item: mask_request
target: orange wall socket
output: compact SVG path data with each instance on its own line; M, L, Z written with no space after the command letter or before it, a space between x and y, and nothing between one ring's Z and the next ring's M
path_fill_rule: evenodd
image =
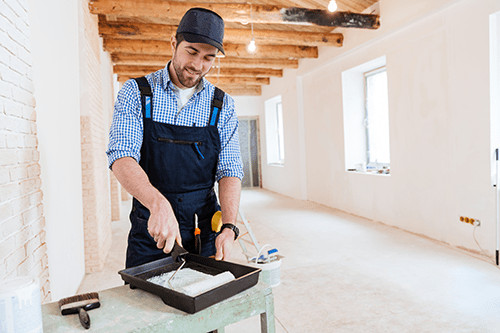
M460 221L463 222L476 226L480 226L480 220L472 218L461 216L460 217Z

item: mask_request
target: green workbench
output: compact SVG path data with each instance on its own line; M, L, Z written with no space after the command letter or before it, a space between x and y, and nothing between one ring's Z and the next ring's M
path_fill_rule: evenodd
M77 315L62 316L57 301L42 305L43 331L47 333L55 332L59 333L68 332L86 332L121 333L132 332L151 333L155 332L198 333L204 333L218 329L218 333L223 333L226 326L260 314L261 322L261 333L275 333L274 301L271 287L259 281L257 285L219 303L193 314L188 314L164 304L160 297L139 289L131 289L128 285L105 290L99 292L100 308L89 311L91 322L91 328L87 331L81 326Z

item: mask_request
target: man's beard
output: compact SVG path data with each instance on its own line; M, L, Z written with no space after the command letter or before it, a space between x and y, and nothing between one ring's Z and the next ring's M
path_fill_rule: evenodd
M202 79L207 73L204 73L204 74L200 71L198 71L188 67L186 67L181 68L179 64L174 60L172 62L174 70L181 85L187 88L191 88L196 86ZM197 74L196 78L192 78L187 72L186 74L186 68L192 73Z

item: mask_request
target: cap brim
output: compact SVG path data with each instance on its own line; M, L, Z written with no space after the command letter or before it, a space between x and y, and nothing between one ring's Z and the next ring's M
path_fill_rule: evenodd
M207 37L196 34L188 33L182 33L186 41L192 43L202 43L211 45L215 47L221 52L225 55L225 52L222 45L216 41Z

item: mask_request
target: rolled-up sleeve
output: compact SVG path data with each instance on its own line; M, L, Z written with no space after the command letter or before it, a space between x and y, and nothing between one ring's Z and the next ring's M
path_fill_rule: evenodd
M221 119L219 119L219 132L221 143L221 151L219 155L219 159L216 172L216 180L218 181L224 177L236 177L242 180L244 175L240 149L239 138L238 134L239 122L235 111L234 100L226 94L224 100L224 105L223 110L221 113Z
M112 121L110 128L108 149L106 152L108 159L108 165L110 169L112 165L117 159L124 157L133 157L138 163L140 159L140 150L142 145L143 135L143 125L141 108L140 103L140 95L137 84L134 80L128 80L119 91L115 104Z

